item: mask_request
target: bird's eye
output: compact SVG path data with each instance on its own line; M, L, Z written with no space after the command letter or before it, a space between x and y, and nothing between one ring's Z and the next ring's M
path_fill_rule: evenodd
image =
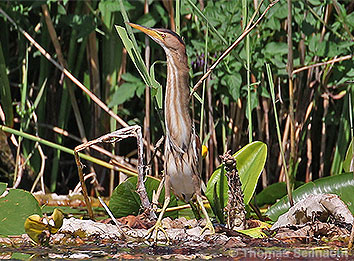
M166 38L166 34L161 34L161 36L164 40Z

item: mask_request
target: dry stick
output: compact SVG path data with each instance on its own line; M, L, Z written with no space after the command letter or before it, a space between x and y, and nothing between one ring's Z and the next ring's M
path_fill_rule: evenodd
M93 145L91 148L97 151L110 158L111 158L112 162L120 168L128 170L131 172L137 173L137 170L132 167L131 165L126 162L123 163L128 164L127 166L120 162L124 161L124 157L119 156L112 153L99 146ZM64 136L72 139L79 142L86 142L76 136L71 134L67 131L53 125L40 123L39 125L52 130L52 131Z
M305 179L305 183L312 181L312 172L311 168L312 164L312 148L311 131L312 133L311 123L309 123L307 127L306 141L307 153L306 151L307 159L308 159L307 162Z
M147 145L147 147L149 147L151 143L150 125L150 109L151 103L150 90L149 86L146 86L145 91L145 108L144 129L144 137L146 141ZM145 64L146 68L150 68L150 42L149 38L146 34L145 37ZM149 12L149 5L148 0L145 0L144 7L144 14L148 14ZM146 153L146 162L149 162L151 158L151 150L147 150Z
M199 87L202 83L211 73L222 60L240 43L246 35L248 35L263 18L270 8L274 6L280 0L276 0L272 2L271 2L262 14L252 26L251 24L253 20L254 19L251 19L245 30L232 45L227 48L224 52L217 60L208 70L202 77L195 85L192 90L189 98L191 98L194 93Z
M95 95L91 92L77 79L64 67L54 60L48 52L39 44L25 31L19 26L15 23L13 19L1 8L0 9L0 13L4 15L10 22L11 24L17 28L41 53L44 56L56 67L61 71L72 81L81 89L99 106L111 116L120 124L124 127L128 127L128 124L117 115L113 113L111 109L104 103Z
M320 159L319 178L324 177L324 171L325 159L324 159L326 147L326 125L325 121L322 121L321 141ZM326 92L322 95L323 99L323 118L324 120L327 116L329 107L329 96Z
M39 180L41 181L41 187L42 193L45 193L43 174L44 174L45 166L46 156L45 156L43 151L40 145L38 145L38 149L41 159L41 165L40 170L34 182L30 191L32 193L33 193L36 186Z
M30 192L32 193L34 190L39 180L41 181L41 189L43 193L45 193L45 189L44 180L43 176L44 176L45 167L46 157L39 142L37 142L35 146L37 146L41 159L41 165L40 170L33 184ZM32 116L35 124L35 128L36 136L39 137L38 132L38 119L36 114L34 110L32 113ZM31 105L28 101L28 107L31 108Z
M90 219L94 220L94 216L91 203L89 198L87 190L83 173L83 165L80 161L80 158L78 153L77 146L74 150L75 161L77 165L79 177L81 185L81 187L85 202L88 212Z
M294 88L293 84L294 84L292 77L293 65L293 53L292 30L292 0L287 0L288 8L287 24L288 26L287 35L288 51L287 62L287 66L289 86L289 105L290 127L290 157L289 162L290 188L292 191L293 187L292 181L294 177L294 172L293 174L296 159L295 136L295 127L294 104ZM288 201L293 205L292 199Z
M143 143L142 139L141 126L136 125L123 128L108 134L102 136L96 139L80 145L74 149L76 163L79 171L79 176L82 188L83 193L90 217L93 219L93 214L91 205L90 201L88 197L86 186L84 182L84 178L82 169L83 165L81 164L78 152L98 143L114 143L130 137L134 137L137 139L138 153L138 173L137 192L141 200L144 211L148 213L151 219L157 218L155 214L148 198L146 190L144 184L144 176L143 153Z
M292 72L292 76L302 71L310 69L316 67L324 65L331 64L336 62L340 62L346 60L348 60L354 57L354 55L348 55L340 57L324 62L318 63L311 65L305 66L297 69Z
M95 95L99 95L101 86L100 87L100 82L99 67L97 45L96 36L96 32L92 31L89 35L88 37L86 51L87 49L87 56L89 64L90 81L90 85L91 89ZM101 111L95 106L94 105L94 110L92 116L91 116L93 124L92 132L95 138L99 133L98 122L100 118Z
M48 8L46 4L42 4L42 9L45 19L48 30L53 44L56 52L58 56L59 61L62 66L68 68L67 63L63 56L62 52L55 29L50 16ZM70 97L72 106L77 123L80 135L84 142L87 142L84 126L81 115L80 114L79 107L73 91L72 86L70 81L67 81L67 84Z
M287 141L289 136L290 122L290 117L288 116L285 118L287 119L286 121L282 139L283 151L287 150L286 149ZM282 154L280 153L278 157L277 165L277 169L280 169L279 180L279 182L284 182L286 179L286 177L284 176L286 172L285 171L285 167L282 163L283 159L282 158Z

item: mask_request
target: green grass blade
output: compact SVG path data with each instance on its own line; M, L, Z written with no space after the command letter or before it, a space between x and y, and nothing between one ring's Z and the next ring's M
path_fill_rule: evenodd
M12 99L9 82L7 75L6 68L5 60L3 54L2 47L0 41L0 87L1 85L0 91L0 95L1 101L0 99L1 106L4 111L6 118L6 124L9 126L13 126L13 114Z
M130 57L138 71L145 83L146 84L151 87L154 86L153 82L149 75L146 67L142 58L140 54L134 46L133 42L132 41L128 36L127 32L126 31L123 27L119 26L116 25L115 27L123 43L123 44L127 51Z

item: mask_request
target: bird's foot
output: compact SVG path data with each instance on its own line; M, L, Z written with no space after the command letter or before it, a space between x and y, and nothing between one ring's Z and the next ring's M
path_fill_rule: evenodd
M170 243L168 235L164 228L163 229L162 224L160 220L158 220L153 227L152 227L148 230L146 235L145 238L146 239L148 240L149 239L155 234L154 241L152 241L156 244L157 243L158 235L159 231L162 231L165 236L168 245Z
M206 224L202 230L201 231L200 235L202 235L208 228L209 230L211 235L215 234L215 230L213 225L211 221L209 221L211 220L207 218L206 220Z

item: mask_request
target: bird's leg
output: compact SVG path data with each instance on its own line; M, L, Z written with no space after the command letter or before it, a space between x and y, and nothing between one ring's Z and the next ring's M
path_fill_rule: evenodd
M162 191L165 180L165 177L163 177L156 192L154 191L153 190L152 202L153 206L153 210L156 212L158 204L158 200L160 196L161 192Z
M198 220L202 218L200 214L200 212L198 206L199 205L196 205L194 201L190 200L189 203L193 213L196 219Z
M158 219L153 227L152 227L148 230L146 235L146 239L148 239L152 236L154 232L156 232L154 241L156 244L157 240L159 230L161 230L164 234L167 240L167 244L169 244L169 238L166 232L163 228L162 226L162 222L161 222L168 206L170 202L170 188L168 175L164 177L165 191L165 197L164 204L159 215Z
M204 215L206 220L206 224L204 228L202 229L201 234L203 234L207 228L208 229L209 229L212 235L213 234L215 233L215 230L207 212L204 206L203 201L201 195L201 183L200 179L198 175L193 175L192 178L193 178L193 182L196 193L196 197L198 204L199 204L203 214Z
M204 206L203 201L200 194L199 196L198 192L196 195L197 199L198 202L204 215L206 219L206 224L204 228L202 229L201 234L203 234L207 228L208 229L209 229L212 235L213 234L215 233L215 230L212 223Z
M170 200L170 196L166 197L165 196L165 201L162 209L156 222L154 226L149 229L146 236L146 239L148 239L152 236L154 232L156 232L154 242L157 242L157 239L159 230L161 230L164 234L167 240L167 243L169 243L169 238L166 232L162 226L162 224L161 222L163 218L163 216L169 204Z

